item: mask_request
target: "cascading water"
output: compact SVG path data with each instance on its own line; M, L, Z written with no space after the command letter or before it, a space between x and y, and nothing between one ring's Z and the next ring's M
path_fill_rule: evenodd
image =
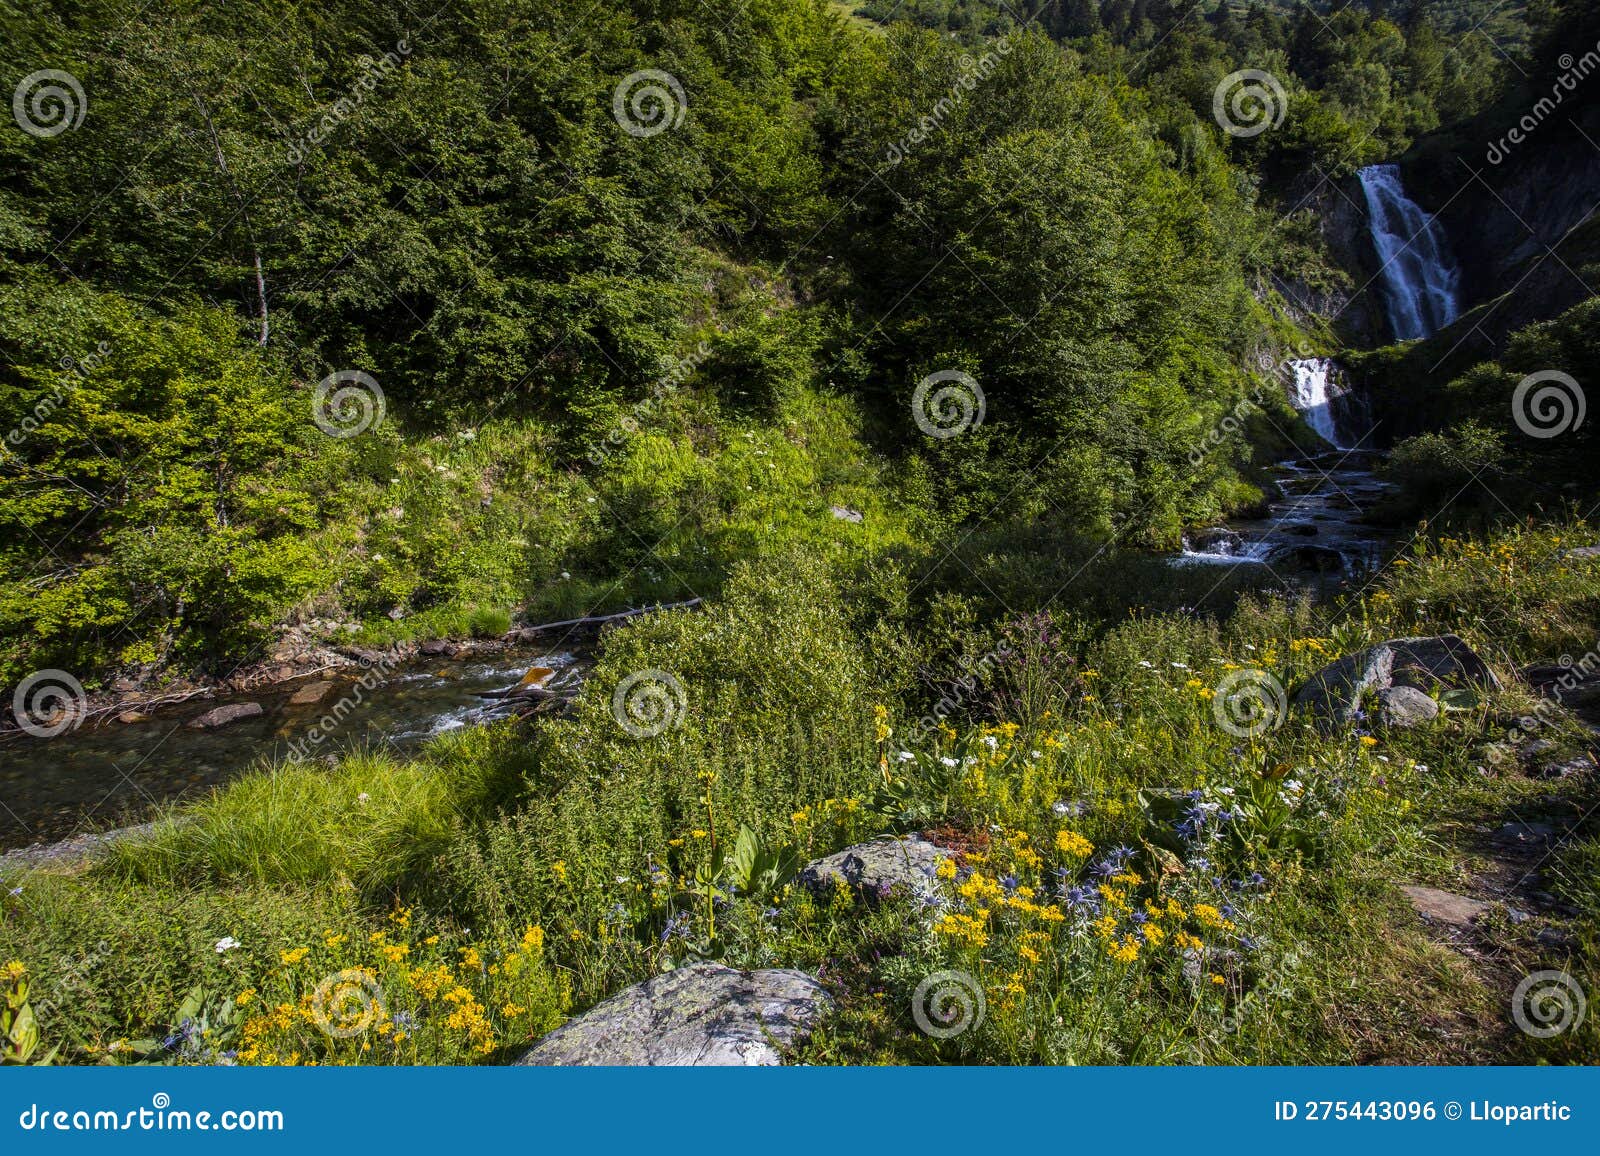
M1334 411L1334 363L1328 359L1300 359L1288 363L1294 374L1291 401L1310 427L1327 442L1336 448L1347 448L1341 440L1338 419Z
M1406 196L1397 164L1368 166L1358 172L1368 208L1371 235L1382 269L1381 275L1387 291L1388 316L1397 341L1427 338L1457 318L1460 275L1439 222Z

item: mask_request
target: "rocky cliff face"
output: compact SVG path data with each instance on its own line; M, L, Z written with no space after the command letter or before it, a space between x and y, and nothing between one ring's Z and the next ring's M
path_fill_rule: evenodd
M1555 264L1550 251L1600 207L1600 151L1572 126L1552 122L1495 166L1473 158L1481 172L1474 178L1463 167L1459 174L1466 186L1440 212L1450 234L1463 267L1464 289L1469 305L1491 300L1507 292L1541 260ZM1551 281L1550 289L1560 290L1567 280L1587 296L1571 273ZM1553 311L1576 304L1567 300Z
M1533 322L1551 318L1593 295L1600 278L1584 269L1600 257L1597 214L1600 200L1600 110L1550 118L1508 151L1485 147L1466 153L1423 144L1417 151L1421 160L1407 169L1408 187L1425 207L1439 214L1462 269L1462 303L1472 342L1483 356L1491 356L1509 334Z
M1294 190L1289 204L1296 211L1310 210L1316 219L1329 256L1348 279L1344 286L1314 286L1301 279L1276 278L1274 284L1302 325L1318 319L1328 322L1346 344L1361 348L1375 347L1389 341L1389 332L1375 274L1379 271L1359 183L1352 177L1338 182L1315 172Z
M1600 109L1568 119L1552 118L1492 164L1487 144L1463 153L1461 142L1440 137L1420 143L1403 166L1407 193L1429 212L1437 213L1461 268L1461 321L1443 331L1452 346L1464 341L1478 358L1492 356L1510 332L1557 315L1600 290ZM1275 286L1304 321L1313 316L1330 322L1349 347L1371 350L1395 340L1388 318L1365 198L1356 177L1335 181L1317 173L1307 175L1289 203L1314 212L1328 256L1348 278L1348 284L1332 289L1280 277Z

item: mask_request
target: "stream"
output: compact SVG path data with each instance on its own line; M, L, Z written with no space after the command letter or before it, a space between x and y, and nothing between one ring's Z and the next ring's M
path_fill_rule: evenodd
M1327 357L1289 360L1282 368L1288 399L1328 449L1323 452L1278 463L1268 473L1277 493L1268 502L1268 517L1189 531L1176 565L1261 566L1284 584L1308 585L1325 590L1379 567L1395 544L1396 534L1364 523L1364 515L1392 488L1376 474L1386 455L1374 448L1372 418L1365 400L1347 387L1339 363ZM1368 230L1381 281L1383 307L1393 336L1401 342L1429 337L1459 316L1460 271L1442 224L1406 195L1399 166L1385 163L1364 168L1357 174L1367 206Z
M360 669L300 679L253 693L203 699L158 711L148 720L83 726L50 739L16 736L0 741L0 852L140 822L168 803L204 792L248 770L301 753L315 759L354 750L411 749L435 735L494 719L508 708L502 697L535 665L553 669L552 684L577 681L588 661L573 652L543 653L533 648L473 658L421 658L359 683ZM1337 361L1318 358L1293 361L1284 366L1287 396L1328 448L1323 452L1278 463L1270 472L1273 488L1266 517L1190 531L1174 564L1263 567L1284 583L1329 590L1382 564L1396 535L1363 523L1363 515L1388 489L1375 471L1384 456L1371 448L1371 423L1362 400L1344 386ZM1440 224L1405 195L1397 166L1361 170L1374 249L1381 261L1389 323L1400 338L1426 337L1455 318L1459 276ZM214 729L196 729L186 724L221 705L259 703L263 713ZM335 684L319 702L290 701L318 677ZM309 736L337 706L340 716L325 741L308 744Z
M150 817L161 805L207 791L252 767L283 759L301 749L311 759L358 750L408 750L441 733L494 719L507 709L499 695L515 687L532 666L552 668L552 683L575 682L587 661L578 653L524 649L471 658L420 658L360 683L361 670L330 672L247 693L199 699L154 713L146 722L89 724L48 739L17 735L0 742L0 851L139 822ZM195 729L186 724L218 706L246 702L260 703L264 713L214 729ZM319 702L293 704L295 693L320 680L334 683ZM325 742L312 743L313 731L337 708L342 718L329 728Z

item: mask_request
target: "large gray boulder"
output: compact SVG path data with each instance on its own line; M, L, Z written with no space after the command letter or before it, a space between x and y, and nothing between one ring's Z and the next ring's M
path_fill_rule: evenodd
M572 1066L772 1066L781 1064L782 1052L808 1036L818 1017L833 1001L814 977L796 970L770 969L742 972L713 962L690 964L630 987L552 1032L516 1061L517 1065Z
M889 837L851 847L808 864L798 874L798 881L814 891L825 892L834 889L840 881L871 896L886 897L896 888L913 893L927 889L938 864L949 853L919 836L914 835L904 839Z
M1346 725L1356 720L1366 697L1398 685L1419 688L1439 684L1472 685L1499 690L1500 682L1489 667L1458 635L1392 639L1340 659L1313 675L1295 696L1295 705L1311 714L1318 723L1327 726Z

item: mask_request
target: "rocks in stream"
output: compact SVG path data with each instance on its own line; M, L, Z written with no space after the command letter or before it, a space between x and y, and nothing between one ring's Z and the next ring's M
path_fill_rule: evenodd
M940 861L948 856L948 852L915 834L905 839L889 837L857 845L810 863L798 873L797 881L814 891L829 892L842 882L870 897L885 898L897 888L907 892L915 892L928 886Z
M773 1066L781 1063L783 1051L806 1038L832 1000L816 978L794 969L766 969L746 972L709 962L693 963L630 987L552 1032L516 1061L517 1065L574 1066Z
M261 703L251 702L244 702L219 706L189 721L186 725L192 729L216 729L249 718L260 716L265 713Z
M1209 527L1186 531L1183 536L1183 545L1190 553L1235 556L1243 553L1244 541L1243 537L1239 532L1223 527Z
M290 705L297 706L311 705L320 702L331 690L334 684L330 681L319 681L309 683L299 688L288 700Z
M1269 566L1294 572L1325 573L1336 573L1344 569L1344 557L1338 550L1322 546L1303 544L1296 544L1283 547L1273 553L1268 560Z
M1295 706L1308 712L1320 726L1348 725L1361 719L1366 698L1397 687L1407 687L1426 697L1422 690L1437 684L1472 685L1497 690L1501 684L1487 664L1457 635L1392 639L1340 659L1317 672L1296 695ZM1413 717L1424 710L1412 695L1392 695L1380 702L1380 708Z

